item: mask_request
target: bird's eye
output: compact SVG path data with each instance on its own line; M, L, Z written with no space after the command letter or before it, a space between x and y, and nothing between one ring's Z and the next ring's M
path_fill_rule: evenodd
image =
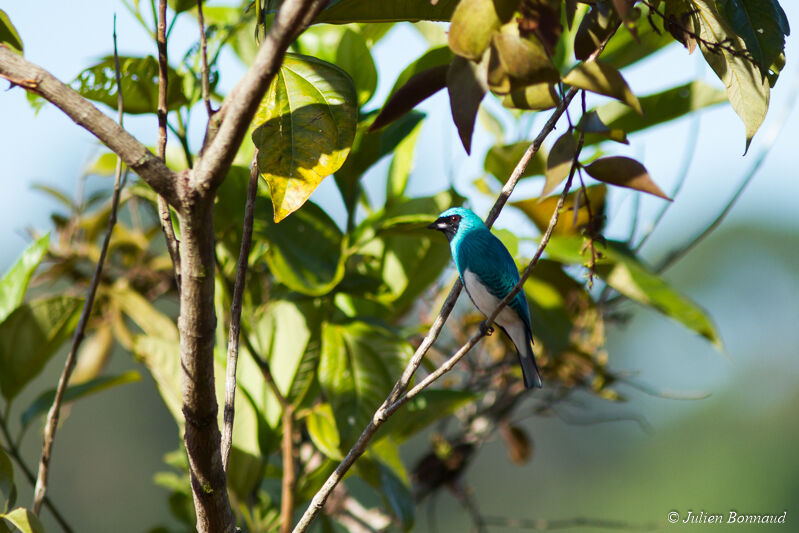
M457 215L453 215L449 217L450 222L455 223L459 221L460 217Z

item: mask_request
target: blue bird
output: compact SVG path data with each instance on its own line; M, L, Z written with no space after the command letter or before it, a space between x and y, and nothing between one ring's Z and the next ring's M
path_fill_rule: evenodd
M469 209L454 207L443 212L428 228L440 231L447 237L459 275L470 298L479 311L488 317L518 282L520 276L513 258L501 241L493 235L480 218ZM495 322L512 341L519 357L526 388L542 387L542 382L532 348L532 330L528 305L523 290L518 292L496 318Z

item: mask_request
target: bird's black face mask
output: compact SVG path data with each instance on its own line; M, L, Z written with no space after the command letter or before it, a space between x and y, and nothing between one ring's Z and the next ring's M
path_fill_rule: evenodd
M450 215L452 216L441 217L427 227L429 229L441 231L450 242L452 240L457 232L461 218L459 215Z

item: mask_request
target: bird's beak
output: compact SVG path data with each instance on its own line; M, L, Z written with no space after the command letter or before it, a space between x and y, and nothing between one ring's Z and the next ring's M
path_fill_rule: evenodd
M428 229L441 231L445 230L448 226L445 220L441 218L439 218L434 222L427 226Z

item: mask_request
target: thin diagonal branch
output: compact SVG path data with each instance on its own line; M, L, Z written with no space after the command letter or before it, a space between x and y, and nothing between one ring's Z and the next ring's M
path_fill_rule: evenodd
M255 113L270 83L278 71L285 53L291 43L313 20L316 16L327 4L329 0L289 0L282 3L252 65L225 99L219 111L213 115L209 123L203 148L190 178L194 190L214 190L223 180L234 158Z
M214 111L212 108L210 100L210 89L209 72L207 52L207 37L205 32L205 28L203 10L203 0L197 0L198 14L198 21L200 32L201 51L202 73L202 98L204 102L209 119L213 115Z
M166 0L159 0L159 9L157 17L156 39L158 54L159 75L157 112L158 128L157 154L160 159L165 162L167 139L167 122L168 62L166 32ZM179 245L175 233L169 206L164 197L159 194L157 201L160 225L165 238L167 249L173 264L178 290L180 290L180 264Z
M115 172L115 177L111 208L106 232L85 302L81 314L78 325L74 333L71 347L58 383L54 400L47 417L44 432L42 452L40 458L32 508L33 512L38 515L46 494L50 461L62 403L69 379L74 368L78 350L83 340L101 276L111 237L117 218L117 210L120 196L122 171L122 159L118 156ZM118 119L121 127L123 119L123 99L118 55L117 51L116 22L113 31L115 70L117 87Z
M223 418L224 422L221 445L223 469L227 472L232 442L232 437L235 408L236 378L241 322L242 301L248 265L248 260L251 247L256 197L258 182L257 155L256 151L251 166L242 232L242 238L232 298L227 353L225 401Z
M60 109L79 125L95 136L112 151L116 153L128 167L136 173L157 192L163 195L171 205L179 205L178 183L173 172L155 155L111 118L103 113L87 100L42 68L28 61L8 48L0 46L0 76L30 92L40 95Z

